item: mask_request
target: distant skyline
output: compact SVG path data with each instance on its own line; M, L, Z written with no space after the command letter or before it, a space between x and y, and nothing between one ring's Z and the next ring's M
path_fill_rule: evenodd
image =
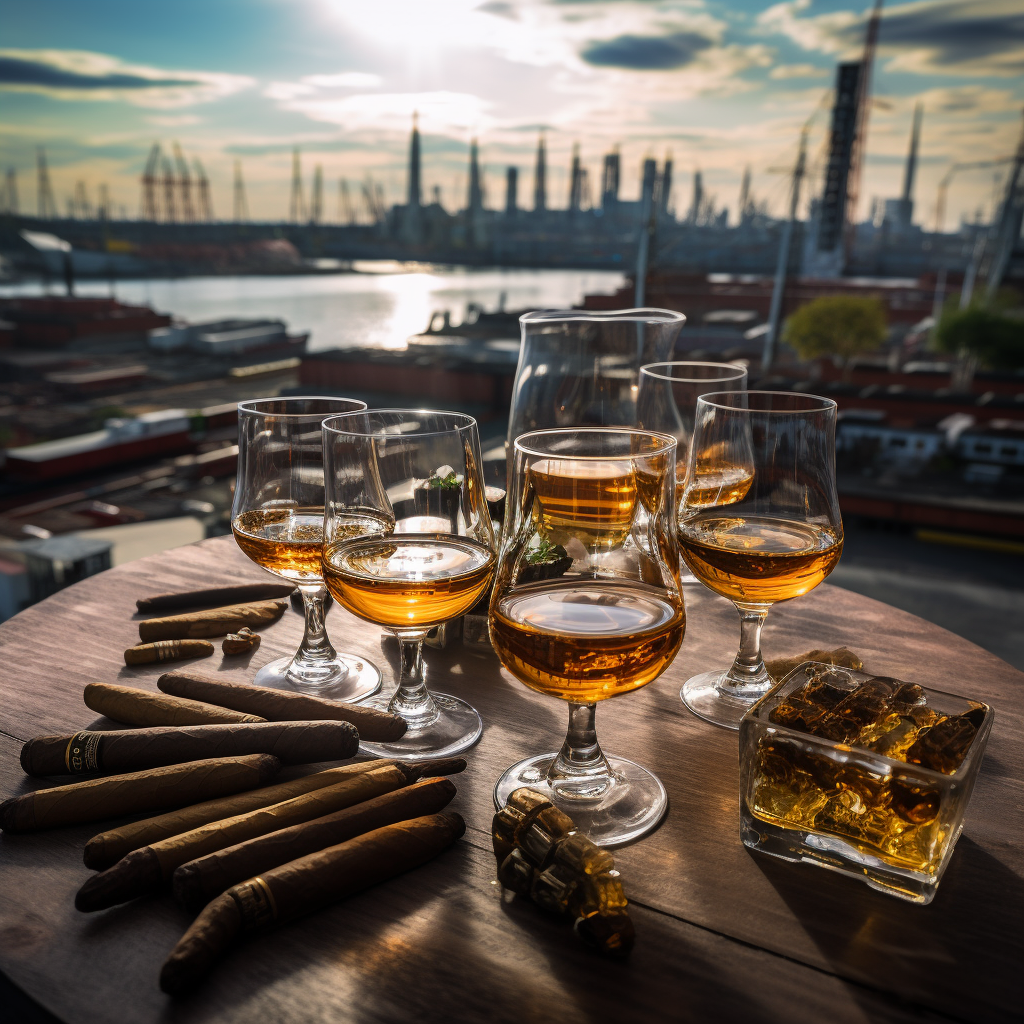
M139 179L152 143L178 143L206 166L217 218L231 217L233 161L241 159L251 219L284 220L288 211L293 146L300 147L307 198L316 164L323 165L325 220L338 220L338 179L346 178L355 198L367 174L383 184L388 204L404 201L408 137L414 110L420 114L425 199L437 185L449 211L465 206L469 141L478 137L488 206L503 206L505 166L520 168L519 202L532 195L532 169L538 133L544 130L548 151L548 205L563 208L568 200L570 150L578 141L597 203L602 155L617 144L623 153L623 198L636 198L642 157L673 155L676 212L688 208L695 169L734 223L741 176L750 165L754 195L781 214L801 125L812 117L811 152L814 187L819 186L836 62L860 57L869 5L848 0L732 0L177 0L172 4L95 0L0 0L0 172L16 169L21 210L36 211L35 147L45 146L60 213L80 180L94 204L102 183L133 218L141 205ZM953 162L992 160L1012 154L1021 130L1024 95L1024 4L1019 0L916 0L884 6L859 214L866 215L871 200L899 195L915 100L925 105L914 220L933 228L937 184ZM1006 165L958 172L948 192L946 230L980 210L988 218Z

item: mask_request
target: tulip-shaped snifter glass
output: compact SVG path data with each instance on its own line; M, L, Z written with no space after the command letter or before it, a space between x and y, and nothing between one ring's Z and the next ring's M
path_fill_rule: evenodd
M653 829L667 809L667 792L655 775L626 758L604 754L596 738L595 715L598 702L622 696L654 680L670 664L683 639L685 620L675 523L675 440L670 436L624 428L570 428L526 433L516 439L501 549L490 608L490 636L503 666L529 688L569 702L569 728L561 750L529 758L509 768L495 786L494 801L500 808L513 790L525 785L543 792L596 843L610 845L634 839Z
M232 514L232 528L238 546L253 561L275 575L297 585L303 597L306 633L294 657L279 659L261 668L254 680L256 685L292 690L345 701L357 700L378 691L382 680L378 669L362 657L337 653L327 637L324 606L327 595L321 571L324 507L324 471L321 427L325 417L366 408L364 402L348 399L317 397L297 397L248 401L238 404L239 444L237 477Z
M450 756L475 744L482 731L481 717L468 703L452 696L426 690L421 653L423 640L432 628L466 613L490 587L495 562L494 537L484 491L481 454L476 420L459 413L399 410L377 410L331 418L323 426L327 486L323 555L324 577L333 596L356 615L391 632L400 641L401 673L395 692L368 703L403 717L408 731L396 742L361 745L363 751L390 757L428 758Z
M694 427L697 399L703 394L747 389L747 371L745 366L737 364L690 361L672 361L647 364L640 367L637 406L638 425L644 429L670 434L676 438L676 493L678 501L682 496ZM685 568L680 578L684 584L697 583L696 579Z
M741 616L740 649L731 667L725 671L709 671L690 678L679 691L684 704L700 718L736 730L745 711L775 684L762 662L760 632L771 605L803 595L821 583L839 561L844 541L835 478L836 402L805 394L753 391L703 395L699 398L687 476L680 505L679 535L684 560L697 579L714 592L733 601Z

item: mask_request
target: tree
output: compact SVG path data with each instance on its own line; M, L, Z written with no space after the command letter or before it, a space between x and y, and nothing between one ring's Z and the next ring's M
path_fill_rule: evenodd
M990 309L973 306L960 310L949 310L944 313L936 330L935 343L939 350L950 354L972 357L982 364L993 369L1015 370L1024 367L1024 320Z
M847 364L852 356L877 349L885 338L887 329L884 307L879 299L853 296L830 296L816 299L801 307L787 319L782 338L805 359L823 355L835 356Z

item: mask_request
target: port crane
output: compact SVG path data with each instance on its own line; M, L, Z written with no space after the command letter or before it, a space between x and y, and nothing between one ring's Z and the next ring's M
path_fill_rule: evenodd
M192 188L191 177L188 166L178 142L174 140L173 147L174 161L177 169L180 199L181 220L186 223L192 223L196 219L192 201Z

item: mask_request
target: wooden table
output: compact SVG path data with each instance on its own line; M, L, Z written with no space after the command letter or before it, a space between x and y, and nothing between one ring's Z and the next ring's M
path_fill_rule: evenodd
M600 709L598 730L606 749L634 757L660 774L670 794L670 812L655 834L616 853L636 924L637 944L628 963L608 962L585 948L565 925L520 902L502 902L489 843L492 785L506 765L523 756L556 747L564 733L565 705L528 691L501 671L492 652L459 644L427 655L432 684L471 700L486 724L453 804L469 823L465 839L428 866L243 946L224 961L195 996L174 1003L156 986L160 965L190 920L167 896L151 897L88 917L73 910L73 894L89 875L80 854L95 825L1 838L0 843L0 970L66 1022L239 1022L554 1021L820 1021L1020 1020L1024 908L1024 781L1021 746L1024 675L964 640L892 607L829 586L773 611L764 638L769 654L792 654L813 646L848 644L875 672L898 675L989 702L997 708L995 726L962 837L934 903L926 907L903 903L845 877L747 852L738 839L737 735L702 723L683 708L676 693L688 674L726 662L738 639L733 607L698 588L689 588L687 637L674 664L655 684ZM160 667L125 670L120 652L137 639L133 600L147 594L256 579L259 574L225 537L118 567L67 589L0 626L2 796L31 789L17 762L22 742L35 734L71 732L93 721L80 696L87 681L118 680L153 689ZM247 680L257 666L296 647L301 617L290 611L270 629L252 663L221 664L220 655L191 665L233 680ZM338 646L376 660L391 676L397 650L375 630L335 607L328 624Z

